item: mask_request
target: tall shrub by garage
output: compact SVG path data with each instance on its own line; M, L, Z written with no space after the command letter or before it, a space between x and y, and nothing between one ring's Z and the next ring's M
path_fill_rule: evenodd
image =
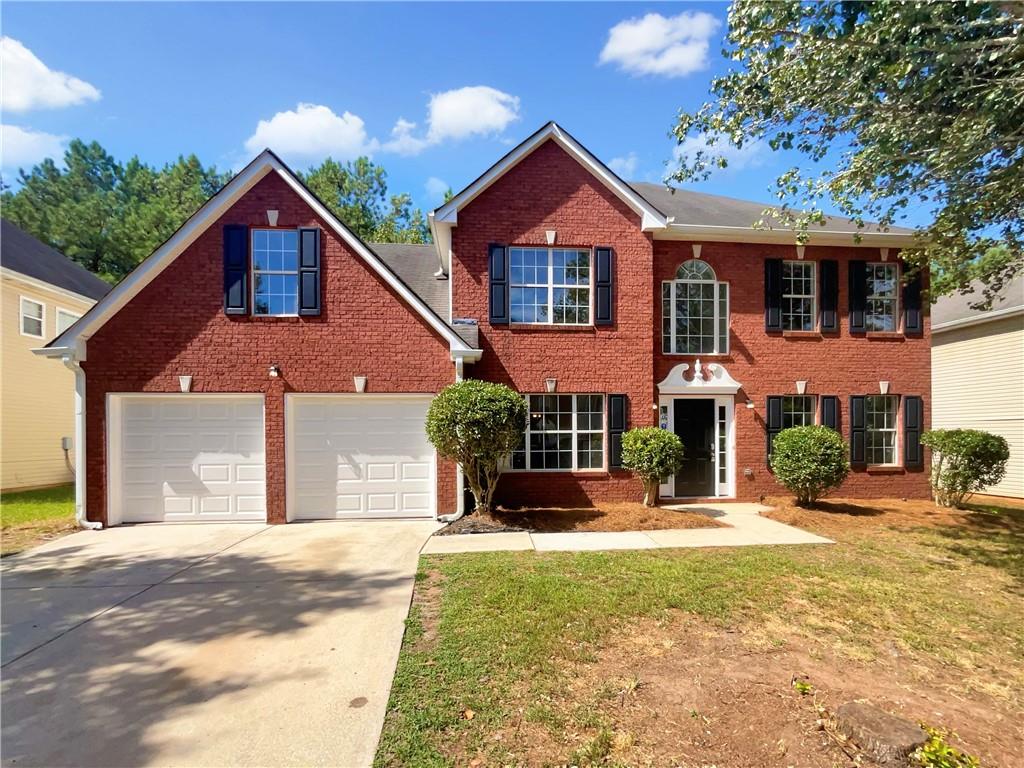
M850 465L847 445L839 433L829 427L819 426L805 426L784 429L773 439L770 466L775 479L793 493L799 505L810 505L843 483L850 471Z
M949 507L960 507L969 496L1001 481L1004 477L1009 454L1008 442L1003 437L979 430L962 429L946 430L941 429L924 432L920 441L932 450L932 462L930 481L934 497L938 504Z
M674 474L679 470L683 460L684 448L678 436L672 432L655 427L633 428L622 435L622 466L631 471L642 480L644 488L644 505L654 506L658 498L658 486L663 478Z
M448 385L432 401L427 414L426 429L428 438L440 455L460 463L474 497L476 513L487 516L491 515L493 495L500 475L502 461L520 444L525 430L527 411L524 397L505 385L475 380L467 380Z

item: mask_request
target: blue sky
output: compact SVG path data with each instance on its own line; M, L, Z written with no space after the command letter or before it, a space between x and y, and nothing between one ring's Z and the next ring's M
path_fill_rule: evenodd
M330 154L341 160L367 151L388 170L391 191L408 191L422 208L435 207L446 184L458 190L547 120L554 119L628 179L661 180L674 146L668 135L678 109L697 107L706 97L711 76L726 69L720 54L727 4L717 4L259 4L33 4L5 2L2 11L4 42L4 171L52 152L71 136L96 141L121 160L134 154L159 165L189 151L222 168L238 168L267 142L300 170ZM766 200L772 179L792 161L756 146L697 189L749 199Z

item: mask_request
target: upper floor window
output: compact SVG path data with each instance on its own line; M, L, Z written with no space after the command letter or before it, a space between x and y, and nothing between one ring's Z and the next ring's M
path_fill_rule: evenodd
M815 267L814 262L798 261L784 261L782 267L782 330L814 331L816 314Z
M509 249L510 285L509 317L512 323L588 325L591 321L591 276L590 251L583 249L513 247Z
M254 315L277 316L298 315L298 232L294 230L277 230L253 229L252 236L253 309Z
M31 299L21 297L20 302L20 321L21 333L24 335L39 338L43 338L45 310L44 304Z
M675 280L662 282L662 346L664 354L724 354L728 352L728 284L717 281L715 273L711 266L701 260L688 260L678 268Z
M865 314L865 327L867 331L896 331L898 324L898 300L899 278L898 265L894 263L873 263L867 265L867 276Z
M866 436L866 460L869 465L896 465L897 396L891 395L865 396Z
M80 319L80 315L60 308L56 310L56 332L58 336L69 328Z
M527 395L529 414L523 441L511 457L511 469L552 470L601 470L604 465L604 396L597 394L584 395Z
M805 426L813 426L815 422L815 398L811 395L782 396L782 429Z

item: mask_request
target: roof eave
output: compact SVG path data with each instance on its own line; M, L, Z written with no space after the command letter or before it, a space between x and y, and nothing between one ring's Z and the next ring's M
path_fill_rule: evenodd
M692 241L772 243L783 244L797 244L797 232L791 229L763 229L737 226L682 224L672 223L654 235L655 239ZM810 230L806 241L807 245L843 245L855 247L890 247L899 248L920 245L920 241L915 234L847 231L818 231Z

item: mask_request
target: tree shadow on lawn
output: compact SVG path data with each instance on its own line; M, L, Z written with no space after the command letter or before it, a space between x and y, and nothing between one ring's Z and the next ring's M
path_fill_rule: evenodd
M935 545L948 552L968 559L975 563L997 569L1009 575L1015 583L1011 589L1015 594L1024 595L1024 508L1018 508L985 504L968 504L966 509L955 514L951 524L928 529L941 538Z
M216 566L204 582L159 583L130 598L116 608L8 663L3 669L2 707L4 764L56 766L133 766L169 761L188 762L192 749L217 738L239 746L238 763L260 764L259 739L245 740L243 728L260 726L256 719L269 715L271 724L279 718L266 709L294 710L294 702L253 702L269 687L290 682L305 685L308 705L337 707L328 700L333 690L324 682L340 655L314 653L293 643L299 634L343 609L374 609L386 592L408 581L408 574L382 570L354 572L288 569L251 555L224 552L211 561ZM126 555L103 558L100 565L123 578L137 567L170 575L182 570L181 559ZM54 572L81 547L66 547L18 561L24 584L33 575ZM4 589L4 601L16 600L19 593L46 587L29 586ZM243 574L244 580L231 581L231 574ZM62 587L69 592L92 587ZM342 627L337 643L345 642Z

